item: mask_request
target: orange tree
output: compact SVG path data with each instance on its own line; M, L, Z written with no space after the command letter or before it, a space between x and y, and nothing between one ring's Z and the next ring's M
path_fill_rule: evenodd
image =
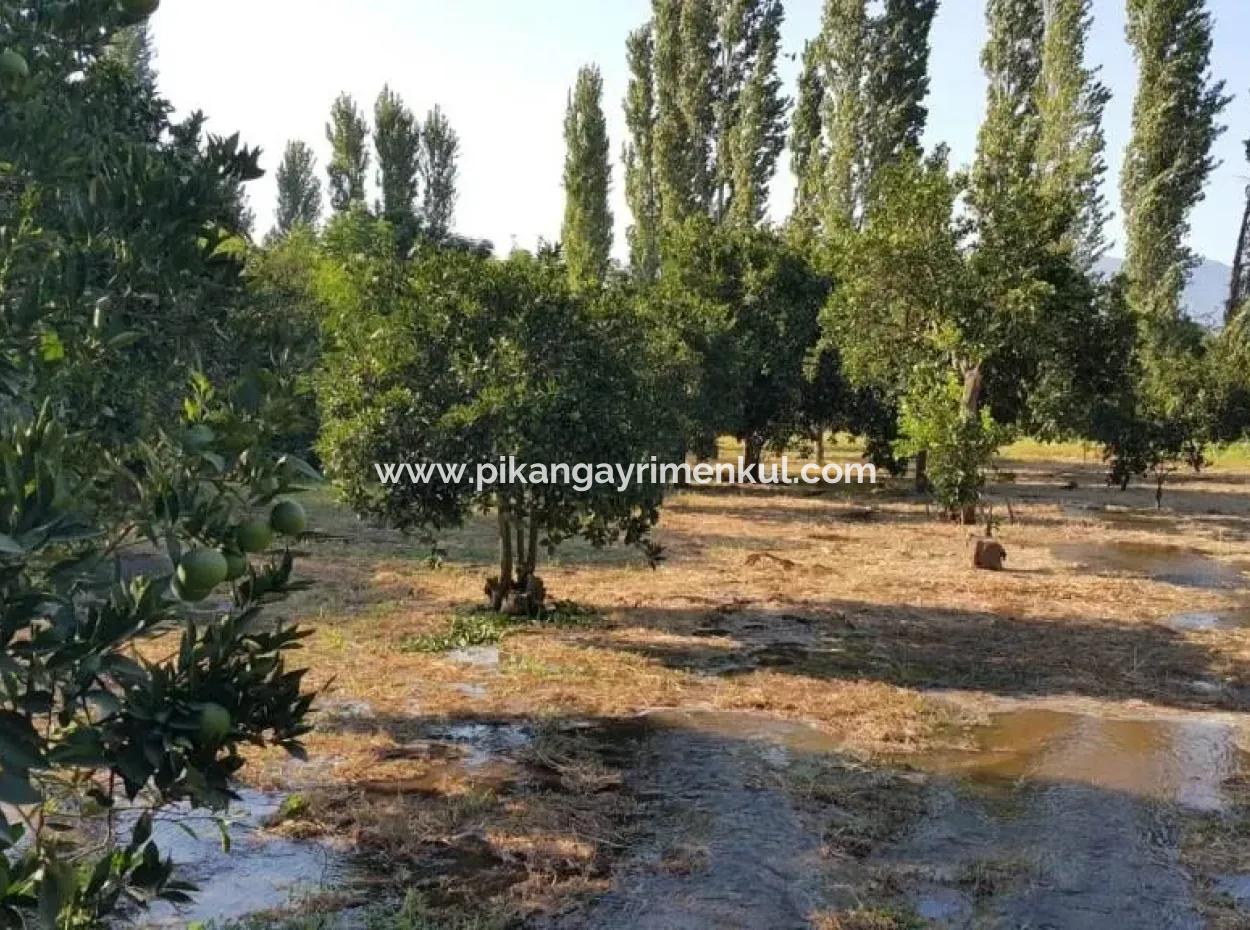
M296 459L272 452L274 432L261 404L247 404L194 369L205 358L219 376L228 304L239 295L243 251L239 185L257 174L256 155L231 139L201 138L202 118L171 124L168 106L110 51L120 30L135 25L156 6L155 0L30 1L0 6L0 803L0 924L93 927L121 906L190 893L151 840L151 810L174 800L216 809L228 803L243 744L278 745L298 755L311 697L285 659L304 634L261 615L264 603L293 589L291 551L273 544L275 529L288 541L304 530L302 512L287 497L311 471Z

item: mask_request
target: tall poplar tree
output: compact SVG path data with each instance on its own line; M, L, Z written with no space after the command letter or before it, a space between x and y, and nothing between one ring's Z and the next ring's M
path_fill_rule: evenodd
M713 210L716 179L715 155L716 107L720 87L717 69L718 42L716 0L682 0L679 22L680 49L679 74L679 106L686 125L690 147L687 154L690 190L694 207L702 213Z
M871 20L868 30L868 54L865 95L865 107L863 184L866 193L871 190L873 179L882 166L894 162L906 151L919 151L928 116L926 101L930 87L929 64L931 50L930 35L939 0L886 0L883 12Z
M1226 310L1226 323L1232 323L1233 319L1250 305L1250 184L1246 190L1246 201L1234 256L1229 298ZM1246 142L1246 159L1250 162L1250 138Z
M320 184L315 172L316 159L311 148L301 140L292 140L287 143L282 160L276 172L277 192L277 203L275 220L277 233L284 235L297 226L315 228L320 219L322 200Z
M436 241L442 240L451 232L457 196L459 137L440 107L436 105L428 113L420 131L420 144L417 165L422 190L421 213L425 234Z
M762 219L777 160L785 143L785 122L789 101L782 93L776 66L780 48L780 29L784 14L780 0L736 0L726 6L739 8L742 19L732 25L730 35L736 38L740 47L733 55L722 51L722 68L719 79L721 126L717 154L717 192L716 215L741 226L753 226ZM722 46L727 46L727 37L722 33Z
M1043 192L1061 215L1064 243L1086 271L1091 271L1106 251L1105 227L1108 217L1107 203L1100 189L1106 172L1103 114L1111 93L1086 63L1086 46L1092 22L1091 12L1092 0L1050 0L1047 6L1038 95L1039 132L1037 157Z
M598 66L590 65L580 69L573 89L570 93L564 125L566 151L564 171L565 207L562 234L562 243L572 286L576 289L590 289L601 285L607 272L613 238L612 215L608 205L610 178L608 133L602 106L602 77Z
M331 207L341 213L354 203L366 203L366 180L370 157L368 149L369 127L350 95L343 93L332 104L330 121L326 124L326 136L331 148L331 158L327 167Z
M421 141L419 123L398 94L385 85L374 105L374 142L377 158L377 182L381 194L379 213L394 226L401 250L410 245L416 233L416 200L418 193L418 158Z
M826 91L822 111L825 140L825 160L822 184L822 221L828 231L854 226L858 218L862 194L860 165L866 105L864 83L866 63L868 19L865 0L826 0L819 45L822 50L822 81Z
M1037 90L1042 67L1042 49L1045 27L1042 0L989 0L986 10L988 37L982 53L982 64L988 80L986 114L978 135L977 155L972 169L970 197L977 213L982 237L1010 236L1009 226L1021 218L1022 201L1036 187L1040 121Z
M856 227L863 221L875 175L909 151L918 151L928 115L925 102L929 87L930 32L938 0L887 0L874 15L866 0L826 0L819 35L805 47L791 141L796 183L795 221L809 229L820 225L828 231Z
M1120 180L1127 240L1125 269L1130 305L1142 320L1161 325L1179 318L1184 287L1197 258L1186 245L1192 208L1203 199L1203 187L1215 163L1210 149L1223 130L1217 119L1228 102L1222 82L1213 81L1210 71L1212 21L1204 0L1127 0L1127 33L1139 70L1131 136Z
M634 274L643 281L653 281L658 273L660 261L660 208L656 172L656 151L655 142L656 120L654 56L655 48L652 27L648 24L630 33L627 42L627 59L630 76L624 107L627 131L630 137L624 146L625 188L626 198L633 220L627 231L630 250L630 264Z
M821 211L823 180L824 149L822 108L825 96L825 88L822 69L822 50L819 38L806 41L802 55L797 98L791 122L790 150L791 154L791 169L795 179L795 197L791 221L805 234L810 234L817 226Z

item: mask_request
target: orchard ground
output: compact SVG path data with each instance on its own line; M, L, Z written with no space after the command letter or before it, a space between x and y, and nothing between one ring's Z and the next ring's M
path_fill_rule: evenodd
M1165 889L1141 918L1165 926L1245 927L1250 849L1250 792L1241 767L1250 682L1250 453L1235 448L1202 473L1173 475L1156 511L1153 486L1107 489L1096 451L1021 443L1005 450L988 496L1008 560L1003 573L971 569L967 528L939 520L905 478L860 488L712 488L673 493L655 534L666 560L652 571L634 551L569 544L539 570L558 607L549 623L516 626L475 612L494 559L493 521L484 517L438 540L439 552L395 532L363 525L322 491L307 501L311 526L329 537L308 543L299 570L316 585L277 608L315 629L302 656L322 694L308 764L264 754L245 770L253 786L295 794L275 832L290 838L333 837L355 849L361 880L312 894L276 920L314 925L332 911L409 895L407 927L710 926L718 908L738 908L739 883L767 909L753 918L780 926L792 916L826 930L950 926L1047 912L1052 889L1077 898L1059 860L1080 861L1107 841L1140 846L1089 900L1122 915L1138 882ZM1067 834L1091 813L1105 833ZM830 460L856 460L857 448L832 445ZM682 913L655 913L656 900L685 902Z

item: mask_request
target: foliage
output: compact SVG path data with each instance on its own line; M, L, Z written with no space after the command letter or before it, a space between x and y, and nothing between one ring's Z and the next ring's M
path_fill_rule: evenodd
M425 237L435 242L444 242L451 234L457 193L459 139L440 107L436 105L427 115L421 127L417 167L422 190L421 215Z
M301 141L293 140L288 142L276 174L277 196L275 223L276 232L279 236L288 234L297 226L315 229L320 219L321 209L321 188L315 173L316 159L310 147Z
M923 451L927 453L929 482L937 502L949 513L963 513L965 522L976 513L971 508L979 498L985 479L985 472L999 446L1007 440L1007 435L994 420L988 409L970 412L965 403L965 383L952 371L926 368L915 372L902 401L900 420L902 437L898 445L900 454L913 456Z
M1193 0L1129 0L1127 33L1139 67L1139 83L1134 105L1133 130L1121 178L1127 240L1127 258L1124 270L1126 299L1138 323L1138 338L1129 391L1120 401L1104 441L1111 480L1124 486L1131 475L1155 472L1160 496L1166 472L1179 460L1199 469L1204 461L1204 446L1215 437L1203 337L1180 314L1181 293L1196 259L1185 245L1190 211L1202 198L1202 188L1214 164L1210 148L1223 129L1215 122L1227 103L1222 84L1209 79L1212 21L1203 3Z
M310 698L284 660L304 634L261 618L260 605L294 588L291 553L249 566L233 535L244 518L313 475L307 465L271 452L264 418L198 374L179 408L187 375L206 357L222 372L231 310L242 294L241 183L257 176L256 155L233 138L202 137L202 115L176 125L148 78L116 49L118 35L136 24L115 3L9 5L0 10L0 33L33 64L28 81L0 84L0 134L7 160L0 170L0 464L0 666L0 801L0 920L7 925L94 926L118 907L159 897L183 901L190 890L151 841L152 810L172 800L219 809L231 796L230 781L243 763L240 746L278 744L298 755ZM211 592L187 590L175 580L179 563L227 564L227 555L241 572L227 591L230 601L194 615L192 603ZM137 547L162 549L170 564L147 569Z
M650 283L657 277L660 263L659 196L656 175L655 150L656 112L654 81L654 38L649 24L631 32L627 39L627 60L630 76L624 107L629 138L622 153L625 175L625 195L633 220L627 231L630 250L630 268L640 281Z
M240 236L239 185L260 175L256 153L232 137L203 136L204 117L196 112L180 123L170 121L170 106L110 52L116 34L129 23L113 5L93 1L64 8L47 5L0 6L0 32L11 46L23 49L32 66L28 81L0 87L0 210L0 289L5 305L0 337L24 358L33 358L26 400L53 395L66 399L61 412L70 431L87 428L94 445L80 449L89 458L96 444L117 449L173 415L179 390L191 371L227 353L223 321L241 293L238 276L246 243Z
M405 253L417 234L416 199L418 195L418 171L421 148L420 124L399 96L386 85L380 93L374 106L374 142L377 156L378 184L382 196L377 212L388 221L396 232L398 247Z
M777 233L758 229L713 226L710 220L694 218L670 234L661 294L672 310L672 326L701 366L701 382L693 396L695 406L690 416L695 447L703 447L717 435L728 432L746 443L748 459L755 461L766 445L781 446L802 427L804 399L810 400L804 362L819 337L818 315L831 287L827 279L815 272L804 256Z
M329 183L329 197L332 208L338 213L350 208L352 204L363 204L366 200L366 180L370 157L368 149L369 128L365 118L350 95L345 93L338 96L332 105L330 119L325 128L326 138L331 148L331 158L327 168Z
M566 150L563 181L565 193L565 206L561 243L574 289L598 288L607 273L612 243L612 216L608 203L611 174L608 162L609 148L606 123L602 109L602 77L597 66L588 66L579 70L575 86L570 93L564 124Z
M1086 65L1086 46L1092 25L1091 0L1056 0L1048 12L1041 55L1038 97L1038 170L1049 201L1070 217L1065 246L1074 251L1081 269L1091 272L1107 247L1104 230L1108 218L1106 201L1100 190L1106 173L1103 115L1111 94L1097 77L1097 72Z
M558 626L582 626L597 617L594 613L569 602L557 602L554 606L543 610L539 616L528 618L497 612L488 607L475 607L459 611L453 616L448 632L415 637L405 642L403 647L406 651L436 653L475 646L496 644L512 633L536 622Z
M660 489L643 485L624 492L600 485L582 493L565 484L516 483L478 488L471 482L383 485L375 477L374 462L494 463L508 455L525 464L636 462L673 445L658 380L667 367L649 340L628 294L615 286L593 296L579 296L569 289L566 271L553 256L517 253L505 263L454 250L425 251L407 267L376 247L365 253L358 249L327 262L320 275L320 289L328 308L325 365L317 383L324 421L320 447L326 467L354 509L405 530L433 531L460 523L472 510L495 507L501 530L501 571L491 601L498 610L514 584L525 585L532 576L540 544L550 551L565 539L578 535L599 546L619 539L642 546L657 515Z
M824 5L820 34L805 46L792 137L793 167L797 182L794 220L807 234L821 226L827 235L836 235L862 221L878 171L908 152L918 152L928 113L924 101L929 85L929 35L937 5L935 0L888 0L879 11L870 11L867 0L832 0Z
M248 296L232 313L227 325L235 336L231 361L231 392L234 405L271 429L264 440L275 449L301 456L310 455L319 424L311 378L320 356L319 331L322 313L314 287L314 270L321 254L318 239L309 227L300 227L266 248L250 251L244 273Z

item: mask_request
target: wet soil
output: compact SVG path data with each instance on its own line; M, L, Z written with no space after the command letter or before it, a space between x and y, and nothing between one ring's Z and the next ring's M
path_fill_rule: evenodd
M1128 574L1148 577L1154 580L1179 586L1215 590L1236 590L1245 583L1246 578L1238 568L1199 551L1178 546L1144 542L1117 541L1096 543L1070 542L1057 544L1050 549L1056 557L1093 572L1103 574Z
M636 789L646 799L651 835L617 870L612 891L557 925L562 928L797 928L814 926L818 914L860 899L901 906L935 928L1098 930L1112 926L1189 930L1205 926L1194 896L1193 878L1180 861L1180 817L1187 812L1220 812L1227 802L1223 785L1248 769L1234 716L1213 714L1108 715L1018 702L1016 708L993 714L988 724L966 732L967 745L895 760L922 773L928 785L909 825L860 848L836 842L850 800L840 788L825 798L824 826L785 784L785 773L814 759L840 759L839 743L813 727L760 714L703 710L666 710L647 714ZM1222 876L1229 897L1246 890L1241 876ZM890 803L884 795L865 803Z
M281 795L242 789L240 801L232 805L229 816L230 850L224 851L220 829L210 816L192 816L176 808L161 813L154 824L153 837L162 855L171 857L179 869L179 878L193 882L199 889L192 904L179 906L159 902L136 918L139 927L182 927L196 921L227 921L262 911L287 907L303 895L347 883L353 878L346 850L327 843L288 840L265 833L264 826L281 810Z
M603 930L712 930L716 928L806 928L826 896L822 877L820 837L810 830L784 791L768 784L767 771L783 761L775 753L820 751L833 748L817 730L761 716L698 710L658 711L644 717L645 737L634 790L646 800L651 837L620 867L615 877L614 889L577 914L569 915L555 925L564 928L594 927Z
M974 733L974 746L914 757L912 764L939 777L926 815L906 840L878 857L878 865L892 875L918 913L943 928L1047 927L1056 930L1098 930L1112 925L1166 930L1204 927L1188 873L1179 860L1179 817L1186 811L1221 811L1227 803L1223 785L1244 771L1246 760L1238 746L1236 725L1224 717L1193 715L1125 719L1049 709L1025 708L995 715L989 725Z

